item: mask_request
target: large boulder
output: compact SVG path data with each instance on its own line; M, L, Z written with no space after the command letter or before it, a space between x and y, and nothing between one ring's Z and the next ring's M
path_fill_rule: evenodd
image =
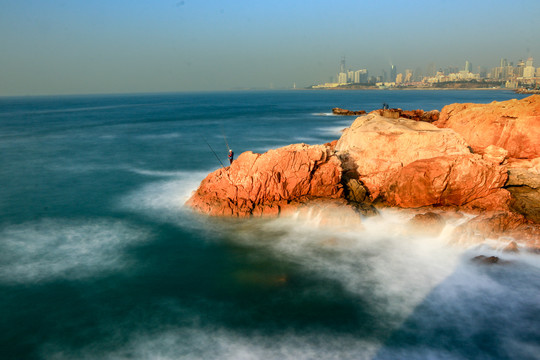
M493 145L507 150L509 158L525 158L532 159L540 156L540 95L533 95L521 100L516 99L500 102L493 102L489 104L475 104L471 103L446 105L442 110L438 120L434 124L442 128L451 128L460 134L476 153L482 154L488 146Z
M357 118L349 128L345 130L336 145L336 150L343 161L344 170L348 172L348 177L358 179L366 188L372 201L376 200L393 178L403 167L416 161L444 156L470 155L468 144L454 131L450 129L441 129L429 123L416 121L408 119L391 119L372 113L368 115Z
M341 178L342 170L340 162L330 147L323 145L310 146L305 144L296 144L269 151L263 154L258 154L251 152L244 152L234 161L230 167L219 169L208 175L202 182L187 204L198 211L212 215L244 216L277 215L287 207L317 198L334 199L343 197L343 188L341 184Z
M501 189L507 179L507 168L482 159L479 155L469 154L467 155L450 155L418 160L402 167L384 187L383 193L387 203L391 205L407 208L433 205L454 206L498 210L507 210L510 196L506 190Z

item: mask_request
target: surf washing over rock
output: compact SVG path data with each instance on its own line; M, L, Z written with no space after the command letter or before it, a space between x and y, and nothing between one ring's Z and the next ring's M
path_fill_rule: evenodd
M211 215L238 216L282 216L316 204L319 208L330 201L332 207L349 208L358 212L358 216L377 214L376 208L393 207L419 215L435 214L437 223L472 213L471 219L455 230L455 241L476 242L485 238L513 239L529 249L540 249L540 195L540 96L534 95L521 100L511 100L483 105L475 104L452 104L443 108L437 121L430 122L395 116L396 112L375 111L357 118L338 140L322 145L295 144L271 150L263 154L244 153L229 167L216 170L204 179L186 204L197 211ZM424 225L426 221L412 222L415 227Z

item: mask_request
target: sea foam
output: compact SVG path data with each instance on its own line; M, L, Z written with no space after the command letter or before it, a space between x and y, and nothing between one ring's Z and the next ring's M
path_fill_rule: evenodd
M83 220L59 219L50 218L14 225L9 225L0 230L0 264L0 283L31 283L66 279L71 280L92 277L105 272L116 271L130 265L130 258L123 253L128 247L136 245L149 239L150 234L139 226L134 226L125 222L107 219Z

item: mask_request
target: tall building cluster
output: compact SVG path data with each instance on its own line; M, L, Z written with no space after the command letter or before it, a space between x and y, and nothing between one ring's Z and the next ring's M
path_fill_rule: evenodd
M352 70L346 70L345 59L346 58L342 58L340 65L340 70L337 76L337 85L343 85L355 83L368 83L368 69Z
M506 59L500 59L500 66L493 68L489 71L481 67L475 73L472 63L466 60L463 68L451 67L437 70L433 62L423 72L419 67L415 70L407 69L403 72L398 72L397 66L392 64L386 69L382 69L379 76L370 76L367 69L351 70L346 67L344 56L340 63L339 71L334 81L324 84L314 86L314 88L324 88L348 85L360 85L397 86L433 86L437 83L468 81L485 81L497 83L508 88L514 88L540 85L540 68L535 68L533 64L534 60L531 56L525 61L519 60L516 65Z

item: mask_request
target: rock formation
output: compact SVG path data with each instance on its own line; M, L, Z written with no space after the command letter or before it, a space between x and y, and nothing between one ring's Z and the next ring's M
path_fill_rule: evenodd
M412 207L440 204L462 205L478 198L487 196L496 191L506 181L504 168L482 160L480 156L471 154L468 145L456 132L450 129L441 129L431 124L407 119L389 119L373 113L359 118L343 133L336 145L336 149L343 162L343 168L346 173L345 178L357 179L366 189L371 201L387 201L390 205ZM490 188L481 194L469 191L487 179ZM465 184L455 179L468 179Z
M334 115L349 116L357 116L366 114L366 111L362 110L357 111L353 111L340 108L334 108L333 107L332 112Z
M486 236L515 236L526 240L530 246L540 248L540 96L532 96L521 101L515 100L485 105L469 104L455 104L444 107L439 119L434 123L418 120L425 114L418 111L406 112L399 109L379 110L357 118L349 128L345 129L339 140L323 145L296 144L259 154L244 152L230 167L219 169L208 175L188 202L193 209L212 215L241 216L276 215L314 201L319 208L333 209L337 206L350 205L345 214L376 215L377 211L372 205L412 208L464 210L477 216L456 230L456 238L482 238ZM431 221L439 227L443 224L437 216L431 214L424 219L420 217L412 223L417 225ZM331 208L324 204L325 199L333 201ZM428 118L435 119L436 113L426 113Z
M443 128L451 128L458 132L472 148L474 152L482 154L489 145L494 145L507 150L509 158L521 158L532 159L540 157L540 95L533 95L522 100L512 100L487 104L454 104L446 106L442 109L439 119L434 125Z
M319 198L325 198L334 199L343 197L343 188L341 184L341 165L339 160L328 146L320 145L310 146L303 144L297 144L269 151L261 155L250 152L244 152L234 161L230 167L219 169L208 175L188 202L188 205L201 212L213 215L246 216L268 214L276 215L286 208L296 204Z

